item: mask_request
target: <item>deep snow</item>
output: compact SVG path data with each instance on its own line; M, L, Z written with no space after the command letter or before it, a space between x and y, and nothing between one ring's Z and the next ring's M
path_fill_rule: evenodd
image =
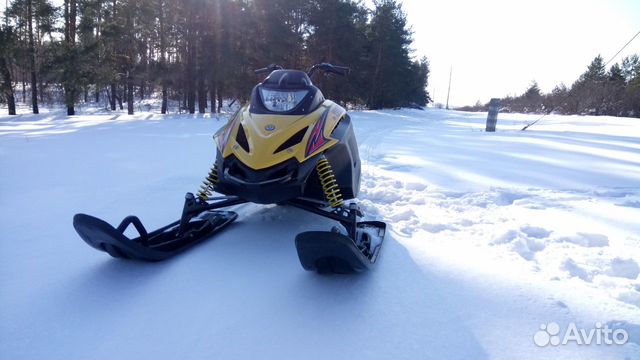
M483 133L485 114L437 110L366 111L352 113L364 168L360 201L369 218L383 218L391 227L376 270L355 276L321 276L301 270L292 240L297 232L312 229L329 230L331 222L295 209L279 206L238 205L240 219L220 235L166 262L149 264L115 260L86 246L71 227L72 214L83 211L116 224L126 215L137 214L150 229L178 219L185 191L196 191L215 155L211 136L225 121L225 117L139 113L135 117L85 108L85 114L68 118L57 110L39 115L0 116L0 358L569 358L640 358L640 120L606 117L549 116L525 132L517 131L536 116L500 114L497 133ZM591 329L597 322L626 330L631 337L626 345L575 345L536 347L532 338L541 325L551 322Z

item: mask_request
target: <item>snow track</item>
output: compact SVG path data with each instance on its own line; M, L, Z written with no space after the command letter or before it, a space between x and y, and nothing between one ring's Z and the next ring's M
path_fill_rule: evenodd
M525 132L516 131L533 116L500 113L497 133L482 133L484 114L431 110L370 111L352 113L364 168L360 200L368 219L383 219L391 225L376 270L355 276L321 276L301 270L293 242L296 232L330 229L332 222L293 208L247 204L238 206L239 220L214 238L169 261L152 264L113 260L83 244L70 224L74 212L87 212L115 223L128 214L137 214L150 229L178 219L184 192L196 190L214 158L213 132L225 122L207 116L140 114L133 117L96 111L68 119L56 111L37 116L0 117L0 358L448 358L640 358L640 163L640 124L637 119L597 117L551 116ZM532 336L547 322L590 328L597 322L626 330L631 337L625 346L535 346Z

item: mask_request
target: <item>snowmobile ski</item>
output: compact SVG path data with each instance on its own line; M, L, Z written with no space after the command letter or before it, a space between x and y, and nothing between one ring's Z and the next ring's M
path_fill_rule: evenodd
M377 221L361 222L357 224L357 241L339 232L336 227L333 231L312 231L300 233L296 236L295 243L300 261L304 269L321 273L332 273L345 274L359 272L370 269L375 263L378 257L386 231L385 223Z
M332 212L317 207L304 201L296 200L290 200L288 204L316 214L339 222L344 229L334 226L331 231L312 231L300 233L296 236L295 243L299 259L304 269L310 271L316 271L320 273L337 273L344 274L364 271L373 267L377 260L386 232L386 223L379 221L357 221L364 215L357 204L353 203L335 208Z
M237 218L237 213L226 211L208 211L191 220L187 232L183 234L178 233L179 221L173 223L150 233L146 232L139 219L134 216L129 216L116 228L101 219L85 214L75 214L73 223L74 227L82 239L91 246L99 250L104 251L116 258L124 258L148 261L160 261L172 256L212 235ZM124 235L124 230L132 223L141 235L136 238L130 239Z
M113 257L146 261L159 261L171 257L213 235L232 222L238 217L237 213L230 211L208 210L214 208L233 205L246 202L240 199L232 198L212 204L199 202L189 193L186 200L182 218L172 223L148 233L137 216L129 216L124 219L117 228L98 218L84 214L75 214L73 221L73 226L82 239L95 249L106 252ZM127 237L124 232L132 224L140 236L132 239Z

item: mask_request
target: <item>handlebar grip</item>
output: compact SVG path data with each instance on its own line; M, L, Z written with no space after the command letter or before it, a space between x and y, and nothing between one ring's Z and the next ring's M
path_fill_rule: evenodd
M276 70L280 70L284 68L283 67L277 64L270 64L266 67L255 70L254 71L255 74L260 74L269 73Z
M339 74L345 76L350 73L350 68L348 67L339 66L333 65L333 67L337 72Z

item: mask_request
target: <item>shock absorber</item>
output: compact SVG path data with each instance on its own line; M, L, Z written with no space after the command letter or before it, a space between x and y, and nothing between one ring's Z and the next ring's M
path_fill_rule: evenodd
M341 192L338 184L332 169L331 165L327 159L323 156L318 162L316 166L316 170L326 199L331 206L335 208L343 205L344 204Z
M207 201L212 194L215 190L215 187L219 180L218 176L218 172L217 163L214 163L211 168L208 174L200 188L198 192L198 197L203 201Z

